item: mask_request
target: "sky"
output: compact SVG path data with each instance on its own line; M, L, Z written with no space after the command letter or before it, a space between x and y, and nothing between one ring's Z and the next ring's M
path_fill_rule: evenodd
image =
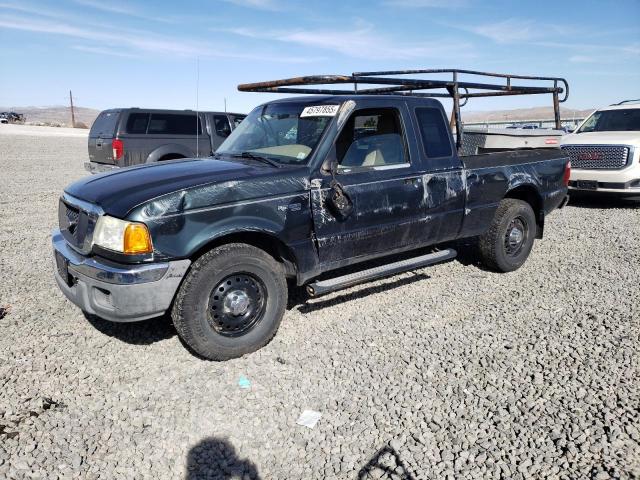
M100 109L131 106L155 108L222 110L226 102L228 111L247 112L273 95L237 92L237 84L312 74L347 74L360 71L424 68L458 68L567 78L571 88L567 108L592 108L630 98L640 98L640 0L523 1L457 0L197 0L166 1L122 0L109 1L93 0L0 0L0 106L66 105L70 88L76 105ZM471 100L465 110L474 111L552 105L549 95Z

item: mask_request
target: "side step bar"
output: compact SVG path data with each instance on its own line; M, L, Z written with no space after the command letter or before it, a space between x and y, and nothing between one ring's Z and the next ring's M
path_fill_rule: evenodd
M453 248L440 251L372 268L330 279L317 281L307 285L306 290L310 296L317 296L356 285L365 282L390 276L395 274L430 265L452 259L458 254Z

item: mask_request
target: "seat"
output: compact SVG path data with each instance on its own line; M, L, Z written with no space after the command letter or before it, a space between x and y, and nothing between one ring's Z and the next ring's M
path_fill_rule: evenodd
M370 151L367 154L361 166L367 167L374 166L380 166L385 165L384 156L382 150L377 148Z

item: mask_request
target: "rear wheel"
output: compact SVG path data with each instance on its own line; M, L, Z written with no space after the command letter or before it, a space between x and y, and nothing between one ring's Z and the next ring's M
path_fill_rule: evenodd
M479 239L478 247L482 263L489 268L501 272L509 272L520 268L525 262L533 246L537 227L535 215L530 205L522 200L508 198L501 201L497 209L490 227Z
M214 360L224 360L238 357L257 350L267 344L275 334L283 317L287 301L287 286L282 266L271 256L258 248L244 244L228 244L213 249L194 262L177 295L172 312L173 321L180 336L194 351L206 358Z

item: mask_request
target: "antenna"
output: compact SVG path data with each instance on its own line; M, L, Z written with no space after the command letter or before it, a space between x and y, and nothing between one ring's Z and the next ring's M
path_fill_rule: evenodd
M69 92L70 104L71 118L72 128L75 128L75 117L73 101L72 95L72 91L70 90Z
M227 113L227 100L225 96L224 99L224 112Z
M200 128L199 107L199 57L196 57L196 157L199 158L199 132Z

